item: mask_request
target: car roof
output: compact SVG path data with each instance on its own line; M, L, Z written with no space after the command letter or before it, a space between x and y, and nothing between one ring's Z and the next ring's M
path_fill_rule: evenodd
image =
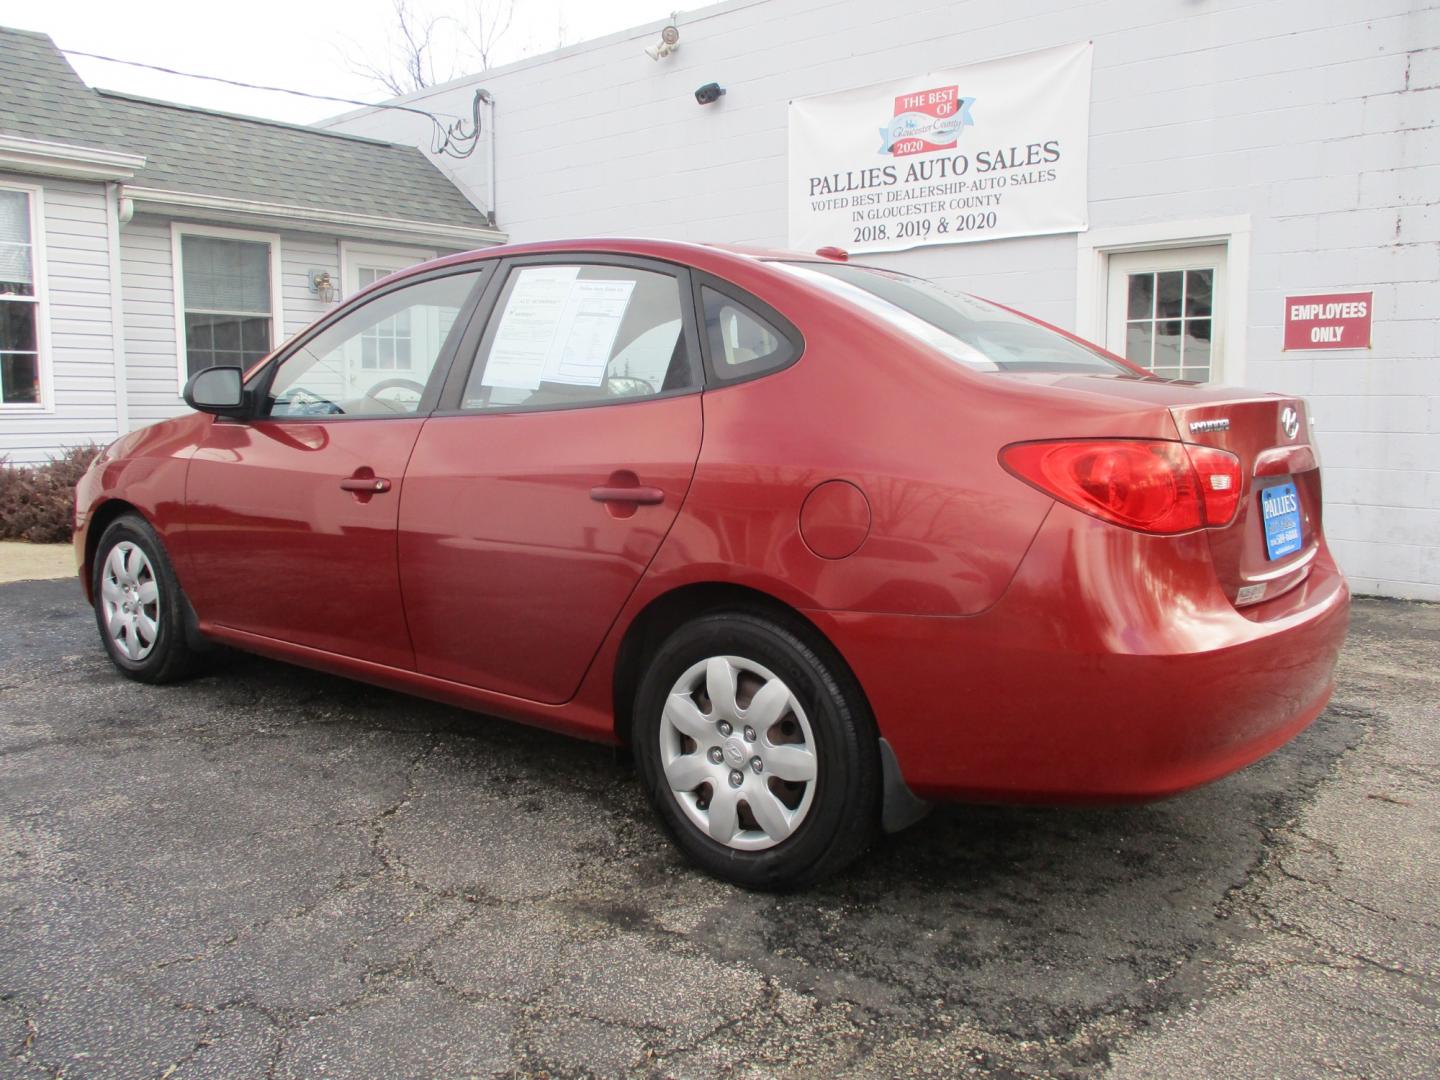
M562 255L567 252L585 255L641 255L687 265L703 265L740 259L749 262L783 259L794 262L825 262L824 258L814 253L731 243L699 243L688 240L657 239L650 236L582 236L582 238L531 241L527 243L511 243L443 256L425 264L426 268L520 255Z
M455 253L406 268L368 285L357 295L404 278L446 267L490 261L508 257L553 254L609 254L648 257L714 272L723 276L726 266L751 265L767 261L824 262L829 260L815 254L758 246L695 242L643 237L584 237L499 245Z

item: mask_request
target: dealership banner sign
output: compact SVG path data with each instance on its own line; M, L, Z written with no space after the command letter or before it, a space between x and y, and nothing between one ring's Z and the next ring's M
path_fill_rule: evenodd
M1092 45L1084 42L791 102L789 110L789 246L805 251L833 245L852 252L895 251L912 247L1085 230L1087 226L1087 161Z

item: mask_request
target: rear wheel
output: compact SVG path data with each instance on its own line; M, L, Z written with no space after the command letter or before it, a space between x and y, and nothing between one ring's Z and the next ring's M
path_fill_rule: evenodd
M734 612L704 616L676 630L657 652L641 684L635 716L634 748L651 801L681 850L708 872L747 887L775 889L805 885L837 871L861 853L875 834L879 799L877 739L863 700L844 667L805 640L796 629L755 614Z
M151 684L180 680L195 671L197 656L186 639L184 609L177 580L158 535L142 517L128 513L112 522L105 530L97 546L92 580L95 614L101 638L113 663L125 676Z

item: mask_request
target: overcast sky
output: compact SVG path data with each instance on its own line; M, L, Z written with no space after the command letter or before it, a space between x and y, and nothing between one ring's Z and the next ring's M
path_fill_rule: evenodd
M0 24L45 32L60 46L202 74L375 102L389 95L353 68L364 62L383 67L396 29L392 0L141 0L129 3L107 0L0 0ZM514 0L512 24L496 44L492 66L668 17L677 6L690 10L707 5L704 0ZM72 56L68 60L91 86L296 122L310 122L348 110L348 106L235 88ZM447 41L437 53L440 76L471 73L452 25L480 5L473 0L409 0L413 9L441 20L438 30ZM493 11L497 0L480 0Z

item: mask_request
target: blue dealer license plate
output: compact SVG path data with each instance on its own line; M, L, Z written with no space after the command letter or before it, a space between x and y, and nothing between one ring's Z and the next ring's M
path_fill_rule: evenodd
M1260 493L1262 516L1268 560L1275 560L1298 551L1302 548L1302 523L1297 491L1294 483L1286 483L1263 489Z

